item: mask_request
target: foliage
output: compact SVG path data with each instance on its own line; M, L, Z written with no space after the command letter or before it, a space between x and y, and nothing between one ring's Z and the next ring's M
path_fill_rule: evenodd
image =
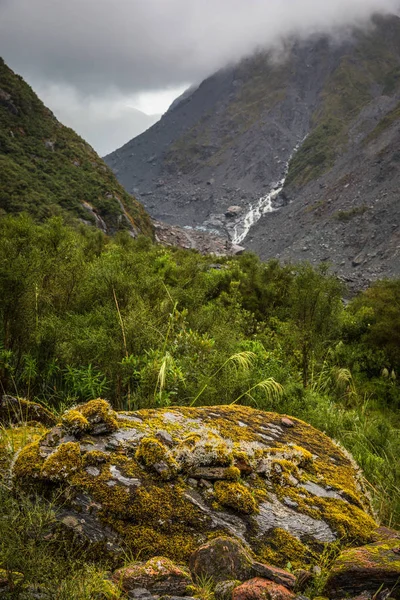
M146 238L133 239L122 232L113 241L92 228L71 228L56 217L39 226L26 216L0 218L0 374L2 391L39 401L59 412L92 398L104 395L118 410L173 405L210 405L240 403L297 416L326 431L353 453L367 475L380 514L387 523L399 521L399 471L397 467L400 392L397 377L400 368L399 285L397 281L379 282L344 308L342 285L324 269L315 270L308 265L282 266L276 261L265 264L252 254L231 258L203 257L194 252L155 246ZM214 269L216 259L222 268Z

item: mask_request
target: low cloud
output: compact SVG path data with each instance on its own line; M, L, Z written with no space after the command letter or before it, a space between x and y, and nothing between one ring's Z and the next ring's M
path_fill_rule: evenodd
M400 8L399 0L280 0L67 0L0 0L0 55L38 90L58 89L65 99L58 102L60 117L65 121L71 89L75 91L80 103L81 114L79 132L82 133L86 115L85 107L96 99L100 101L112 98L118 104L143 93L181 86L188 82L197 82L215 70L250 53L259 48L276 46L283 37L290 35L305 37L316 32L336 34L344 28L356 25L366 26L372 14L377 11L398 13ZM51 93L42 97L52 109Z

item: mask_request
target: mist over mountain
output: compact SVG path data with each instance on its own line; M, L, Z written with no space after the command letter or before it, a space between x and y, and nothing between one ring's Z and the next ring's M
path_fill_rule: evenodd
M305 41L286 41L284 59L276 60L276 53L261 52L217 72L175 103L158 124L105 158L127 191L137 193L152 215L167 222L218 231L254 250L263 258L275 257L295 260L330 261L347 277L354 280L400 273L400 263L397 255L398 189L397 147L400 92L400 18L375 16L372 28L355 29L338 40L316 34Z

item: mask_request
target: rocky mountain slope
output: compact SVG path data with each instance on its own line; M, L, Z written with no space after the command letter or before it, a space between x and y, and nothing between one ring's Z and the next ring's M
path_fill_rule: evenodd
M138 194L152 216L171 223L217 231L255 251L263 258L277 257L290 260L331 261L344 276L360 285L364 279L400 274L400 261L397 254L399 136L400 98L400 18L392 17L375 17L369 31L355 31L334 42L324 38L314 38L303 43L290 41L280 56L259 54L215 74L174 104L158 124L105 159L127 190Z
M69 221L80 220L97 226L109 234L121 229L130 230L133 234L140 233L152 234L151 221L141 205L122 188L111 171L89 145L72 130L62 125L44 105L29 86L0 59L0 213L17 213L26 211L40 221L52 215L62 215Z

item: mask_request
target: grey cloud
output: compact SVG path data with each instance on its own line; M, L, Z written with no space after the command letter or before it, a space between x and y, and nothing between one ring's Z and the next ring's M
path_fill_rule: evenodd
M44 101L64 123L72 127L90 142L101 155L121 145L150 126L155 119L131 108L143 92L163 90L197 82L217 69L262 47L279 49L282 38L289 35L304 37L312 33L325 32L335 34L352 25L366 25L373 12L399 12L400 0L66 0L0 0L0 54L8 64L28 80Z
M260 46L272 46L283 36L294 33L304 36L315 31L333 31L341 26L362 23L375 11L398 11L400 0L332 0L325 2L318 0L67 0L0 0L0 52L17 69L24 73L30 73L35 80L73 85L82 92L103 94L113 89L131 93L199 80L217 68L250 52Z
M93 146L100 155L104 156L119 147L151 126L159 119L159 115L148 115L127 104L125 98L118 96L112 96L104 98L88 97L83 97L72 87L65 85L34 86L38 94L52 110L61 121L74 129L88 142Z

